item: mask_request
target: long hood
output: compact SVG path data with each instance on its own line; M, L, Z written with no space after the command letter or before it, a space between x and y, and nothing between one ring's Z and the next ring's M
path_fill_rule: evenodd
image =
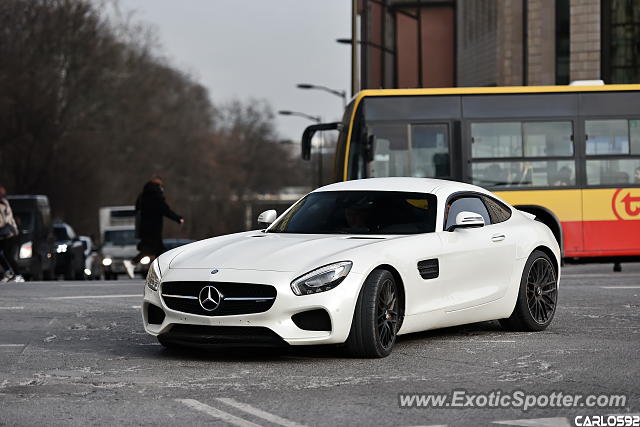
M387 237L380 238L334 235L312 235L277 233L265 233L253 231L209 239L184 246L182 251L170 261L169 268L174 269L209 269L213 268L291 272L299 271L318 266L317 263L325 260L328 262L345 260L340 257L343 253L353 249L371 245L384 241Z

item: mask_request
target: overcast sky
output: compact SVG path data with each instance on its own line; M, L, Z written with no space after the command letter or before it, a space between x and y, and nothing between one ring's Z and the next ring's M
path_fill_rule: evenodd
M253 98L266 99L277 110L294 110L321 116L326 121L333 121L341 115L342 101L334 95L314 90L301 90L294 87L298 83L320 84L338 89L350 90L350 46L336 43L336 38L350 38L350 0L120 0L121 11L127 13L135 9L134 19L154 26L166 56L179 68L187 71L208 88L212 102L219 103L235 98L242 100ZM281 137L299 140L304 127L311 122L301 118L279 116L276 121L277 129Z

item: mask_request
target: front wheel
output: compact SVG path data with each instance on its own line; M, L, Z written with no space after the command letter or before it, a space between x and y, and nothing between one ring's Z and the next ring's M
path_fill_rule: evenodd
M500 320L501 325L508 330L525 331L540 331L546 329L552 321L556 310L558 294L558 278L555 265L548 255L541 251L535 249L528 259L525 265L520 285L519 293L514 311L509 318Z
M345 344L347 352L353 357L380 358L388 356L391 352L395 342L400 320L399 299L398 287L392 274L386 270L374 270L365 281L357 301L349 336Z

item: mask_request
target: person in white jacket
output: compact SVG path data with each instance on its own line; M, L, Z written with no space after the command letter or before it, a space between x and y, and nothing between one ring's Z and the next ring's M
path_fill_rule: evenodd
M9 281L24 282L24 279L20 273L19 267L16 261L16 257L19 244L19 231L9 202L6 197L6 189L0 185L0 264L4 270L4 276L0 281L4 282Z

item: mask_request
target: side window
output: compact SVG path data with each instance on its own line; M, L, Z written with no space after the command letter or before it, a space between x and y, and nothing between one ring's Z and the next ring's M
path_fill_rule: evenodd
M446 230L453 225L455 225L456 217L460 212L466 211L476 213L480 215L484 218L485 224L492 224L488 210L479 197L462 197L454 200L450 205L445 208L447 209L446 216L445 225L444 229Z
M485 204L491 218L491 223L496 224L508 220L511 216L511 210L506 206L502 203L490 197L483 196L483 200Z

